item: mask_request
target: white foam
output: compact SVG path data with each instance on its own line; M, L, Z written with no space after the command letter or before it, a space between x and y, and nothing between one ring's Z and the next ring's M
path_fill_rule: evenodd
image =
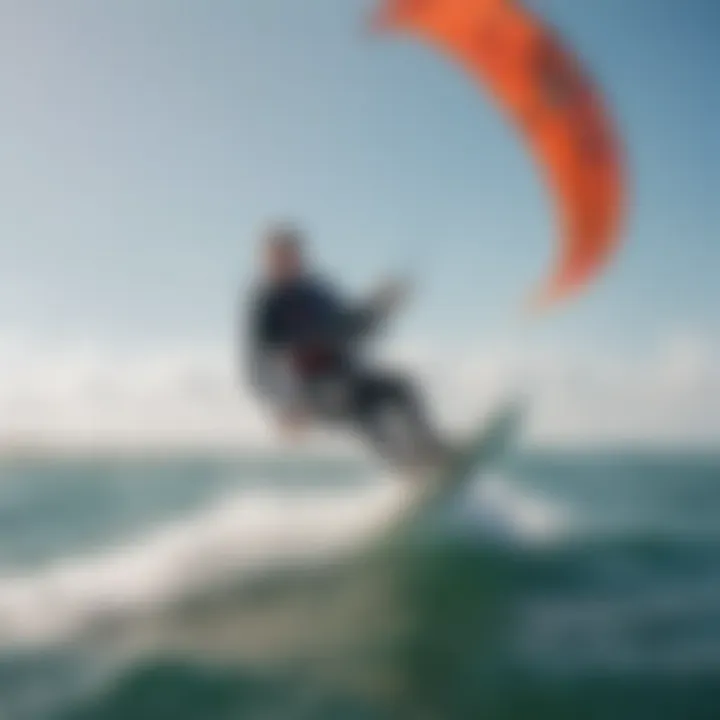
M520 487L508 477L498 474L486 478L476 485L472 494L473 502L472 506L474 522L479 521L485 531L498 532L533 543L551 542L566 534L570 526L570 514L568 510L551 501L535 496L525 489Z
M56 642L72 636L92 624L152 610L194 588L232 574L233 578L289 563L315 562L349 549L368 537L399 508L403 498L403 487L397 483L386 482L338 490L290 490L262 489L240 492L191 517L167 526L122 547L89 556L72 558L31 574L0 578L0 645Z

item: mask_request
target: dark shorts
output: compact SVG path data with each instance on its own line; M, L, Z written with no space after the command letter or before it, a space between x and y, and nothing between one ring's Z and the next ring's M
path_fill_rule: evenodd
M417 394L407 379L402 376L386 372L367 371L317 378L307 384L307 396L312 410L318 420L347 426L372 445L379 454L394 462L407 461L424 448L433 447L438 442L429 426Z
M409 404L413 399L413 394L406 380L396 375L377 371L364 371L352 373L320 376L306 380L306 391L310 406L320 419L356 421L366 421L386 408L394 409Z

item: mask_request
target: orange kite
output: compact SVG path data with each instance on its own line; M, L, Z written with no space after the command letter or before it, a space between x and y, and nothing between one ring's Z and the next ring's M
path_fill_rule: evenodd
M599 272L617 245L623 212L624 185L622 155L613 127L597 90L581 69L577 60L560 42L553 32L518 2L511 0L384 0L385 4L377 19L377 27L412 32L437 45L461 62L473 76L484 84L520 129L540 163L557 199L561 232L561 243L555 270L533 297L533 306L543 306L560 300L578 291Z

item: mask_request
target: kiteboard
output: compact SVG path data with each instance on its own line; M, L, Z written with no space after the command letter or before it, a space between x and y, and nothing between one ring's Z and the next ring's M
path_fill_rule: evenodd
M504 402L489 415L482 418L464 441L459 444L445 463L429 472L420 473L409 479L417 485L409 489L409 497L403 509L391 527L391 535L412 525L453 500L481 473L507 454L520 436L525 410L524 402L515 399Z

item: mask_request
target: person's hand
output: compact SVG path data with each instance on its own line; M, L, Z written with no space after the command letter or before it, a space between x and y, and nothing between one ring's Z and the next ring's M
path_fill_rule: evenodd
M412 290L412 285L408 278L396 278L385 282L375 292L373 298L373 303L379 310L382 314L387 315L394 313L408 300Z

